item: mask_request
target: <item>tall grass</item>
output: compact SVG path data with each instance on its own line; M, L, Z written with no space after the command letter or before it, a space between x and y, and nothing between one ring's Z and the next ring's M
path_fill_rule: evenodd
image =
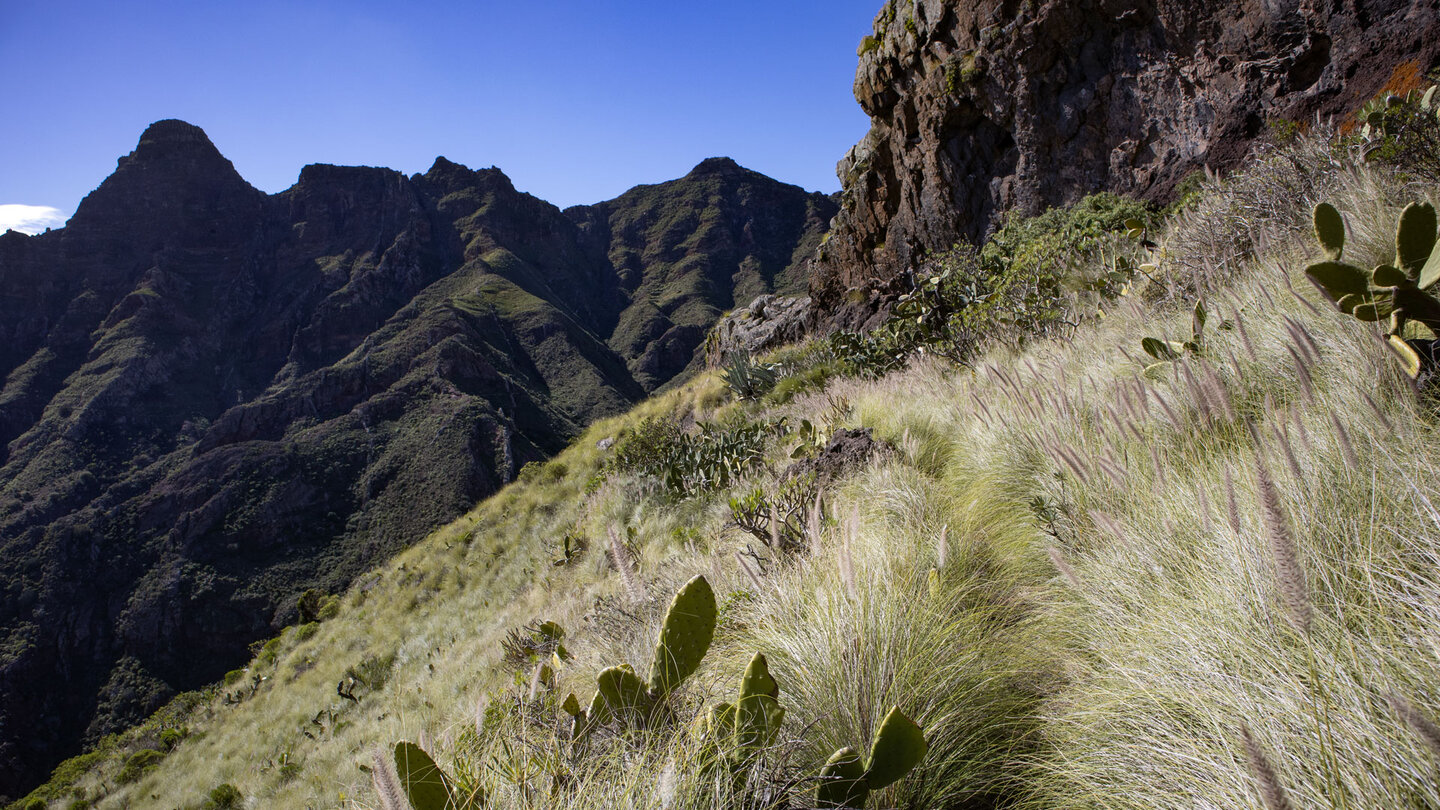
M819 765L840 746L863 749L892 704L923 725L931 752L912 775L870 798L870 807L1168 808L1440 807L1440 442L1432 409L1415 395L1371 329L1332 311L1302 281L1300 269L1317 251L1306 227L1309 205L1324 198L1348 215L1347 259L1387 260L1399 207L1424 191L1307 140L1233 178L1208 182L1203 199L1161 236L1160 275L1098 320L1020 350L995 345L967 369L924 358L881 380L836 379L783 405L719 405L715 379L705 378L593 430L562 457L565 475L515 485L354 588L337 617L306 641L290 642L255 695L234 706L217 703L153 775L110 791L99 807L192 806L216 783L233 782L255 807L387 807L375 747L420 737L464 786L484 788L494 807L809 807ZM894 449L823 494L824 512L807 519L806 552L777 558L728 525L727 492L673 503L633 478L590 483L604 456L595 443L658 413L706 415L716 407L869 429ZM608 730L583 747L569 744L557 706L570 691L587 701L601 667L648 660L668 594L695 572L710 576L721 602L719 633L703 667L676 697L674 721L644 734ZM757 650L768 655L788 717L775 746L738 773L717 766L690 731L690 719L734 692L740 671ZM550 692L501 662L504 633L542 618L562 623L573 657ZM1143 336L1187 337L1196 298L1212 312L1204 352L1146 376L1139 345ZM348 666L393 654L390 680L352 706L334 693ZM579 559L557 563L552 545L568 531L590 539ZM768 460L778 471L793 443L777 439Z

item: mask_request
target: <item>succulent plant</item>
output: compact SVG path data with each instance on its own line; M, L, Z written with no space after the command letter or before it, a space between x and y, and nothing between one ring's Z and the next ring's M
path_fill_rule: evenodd
M778 703L779 685L770 674L765 656L756 652L742 677L736 702L716 704L697 720L699 734L717 762L726 760L734 771L742 767L774 740L784 719L785 709Z
M1431 291L1440 280L1440 250L1436 250L1437 210L1428 203L1412 203L1402 211L1396 233L1396 255L1393 264L1377 266L1369 272L1342 260L1345 240L1343 217L1329 203L1320 203L1314 210L1314 227L1326 258L1307 267L1306 274L1313 284L1343 312L1365 322L1390 321L1386 339L1411 377L1415 378L1434 360L1423 360L1414 341L1419 338L1433 339L1440 331L1440 302Z
M713 640L718 608L713 590L704 576L696 576L684 585L672 600L663 622L647 679L643 681L628 664L609 667L597 675L597 691L586 711L579 711L579 701L570 694L561 707L575 720L575 737L580 737L617 716L629 725L646 725L675 689L695 672Z
M1197 301L1192 311L1192 335L1189 341L1168 341L1153 337L1145 337L1141 342L1141 347L1144 352L1156 361L1145 368L1144 373L1148 376L1152 376L1169 364L1181 359L1188 354L1202 354L1205 346L1205 328L1208 321L1208 314L1203 301ZM1230 329L1234 325L1228 319L1220 324L1219 329Z
M872 742L868 757L863 760L855 749L847 746L835 752L820 771L821 783L817 790L817 806L823 808L863 808L870 792L884 788L908 774L925 756L927 748L922 729L897 708L893 707L884 719Z
M484 792L478 791L463 796L453 782L421 747L408 741L402 741L396 744L394 751L394 761L401 788L414 810L474 810L485 805Z

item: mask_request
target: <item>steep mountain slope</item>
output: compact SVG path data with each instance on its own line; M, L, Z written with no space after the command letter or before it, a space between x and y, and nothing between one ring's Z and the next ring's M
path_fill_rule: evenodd
M963 368L928 352L886 375L840 376L832 362L847 340L783 351L787 371L824 387L793 399L736 400L713 370L594 426L553 460L354 584L330 618L290 628L231 678L69 767L33 799L51 809L204 808L243 797L243 807L407 810L394 744L408 739L432 754L461 796L484 796L487 808L815 808L822 766L841 746L869 746L893 706L921 725L928 746L914 771L869 796L868 807L1168 810L1339 806L1367 810L1440 807L1433 726L1440 713L1439 439L1434 414L1369 325L1334 310L1298 274L1320 252L1307 213L1317 199L1335 203L1348 220L1344 256L1364 266L1393 257L1400 206L1433 191L1383 167L1344 160L1326 144L1303 142L1223 181L1206 183L1195 205L1155 231L1162 276L1053 337L990 345ZM642 682L627 698L613 686L622 663L644 677L660 637L696 638L659 627L672 594L697 573L714 587L717 621L697 670L649 716ZM821 468L814 435L866 436L881 446L818 483L818 513L791 521L795 545L735 530L736 503L786 510L814 503L789 471ZM726 442L749 461L738 478L676 495L653 475L665 465L727 463L651 428L655 419L708 424L688 436L759 434L759 443ZM742 684L766 682L780 727L774 738L717 734ZM1209 308L1199 345L1150 372L1141 338L1191 338L1195 296ZM613 717L575 724L568 713L608 684ZM548 620L565 629L563 655L538 627ZM874 373L890 359L863 353L851 358ZM770 676L741 678L758 652Z
M845 190L842 211L815 271L811 292L820 313L848 324L867 318L878 300L905 290L907 275L927 254L984 236L1002 212L1030 215L1102 190L1162 200L1187 173L1202 167L1233 169L1274 121L1305 124L1320 116L1344 116L1387 86L1402 91L1418 86L1418 75L1440 63L1440 3L1435 0L1324 3L1301 0L1152 0L1142 3L1081 0L948 2L944 0L888 0L861 45L854 95L871 118L871 130L836 167ZM844 313L857 288L875 299Z
M79 744L142 717L175 691L215 679L248 656L247 645L294 617L296 594L313 586L332 592L512 479L521 465L556 452L596 417L620 412L685 369L709 322L741 296L794 280L790 259L834 213L829 200L720 161L708 161L685 179L633 191L621 200L566 212L519 192L498 169L473 171L440 158L423 176L365 167L308 166L289 190L270 197L248 185L198 128L176 120L155 123L63 229L32 237L7 232L0 244L0 633L0 793L21 791ZM658 233L629 227L654 213L654 198L689 215Z

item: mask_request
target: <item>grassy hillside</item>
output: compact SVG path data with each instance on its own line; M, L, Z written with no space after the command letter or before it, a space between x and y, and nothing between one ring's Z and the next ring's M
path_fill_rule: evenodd
M1228 181L1211 181L1159 230L1150 268L1135 241L1050 230L1051 246L1004 258L1011 278L986 301L1012 308L1056 291L1040 334L994 312L964 328L994 327L963 366L924 351L883 377L858 373L884 365L841 340L785 352L775 363L811 384L738 401L715 373L592 428L571 448L353 587L319 623L292 628L221 688L119 740L37 794L52 806L139 807L388 807L389 750L398 739L419 741L464 790L483 790L493 807L811 807L820 764L841 745L863 749L892 705L923 726L930 750L915 772L870 798L869 807L1348 808L1440 807L1440 482L1433 401L1417 395L1373 327L1337 312L1304 281L1303 268L1321 254L1308 225L1313 203L1330 200L1348 219L1347 259L1367 267L1390 259L1400 208L1437 190L1311 140L1272 153ZM695 573L707 576L720 601L717 635L697 674L674 696L674 718L641 732L610 726L572 743L559 704L572 691L585 703L602 668L627 661L643 674L670 595ZM754 652L766 654L787 715L774 744L731 774L696 745L691 719L733 693ZM784 476L792 457L839 428L867 427L886 445L856 471L815 486L823 509L808 517L810 479ZM664 484L675 446L702 447L701 435L730 441L734 483L677 494ZM773 545L733 527L730 500L755 491L772 502L793 493L800 509ZM563 625L570 654L550 690L536 674L532 626L545 619ZM1200 350L1148 371L1142 338L1191 339L1197 299L1209 313Z

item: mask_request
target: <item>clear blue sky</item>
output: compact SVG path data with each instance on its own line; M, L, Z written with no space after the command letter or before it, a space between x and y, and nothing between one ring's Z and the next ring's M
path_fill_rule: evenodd
M409 173L425 171L438 154L475 168L498 166L523 190L562 206L611 199L632 186L678 178L705 157L724 155L785 182L828 193L838 189L833 166L869 126L851 93L858 46L882 0L727 0L723 2L546 0L388 3L347 0L91 2L0 0L0 74L8 78L0 127L0 204L51 206L68 216L82 197L105 179L151 121L177 117L199 126L252 184L272 194L293 184L302 165L315 162L387 166Z

